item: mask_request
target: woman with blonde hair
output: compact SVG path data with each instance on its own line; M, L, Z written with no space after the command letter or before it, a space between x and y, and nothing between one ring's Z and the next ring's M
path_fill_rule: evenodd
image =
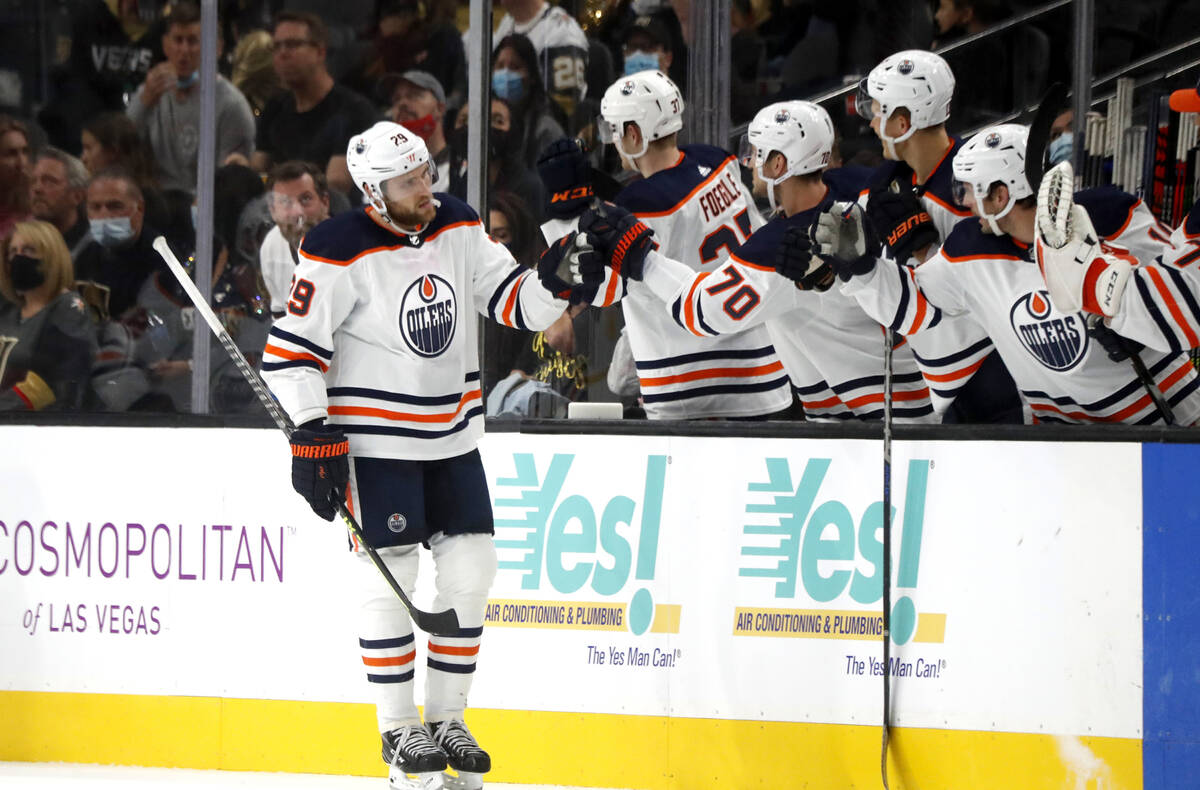
M0 254L0 336L0 397L0 411L80 408L82 404L95 350L95 330L77 293L73 290L74 274L69 252L59 231L48 222L31 220L18 223Z

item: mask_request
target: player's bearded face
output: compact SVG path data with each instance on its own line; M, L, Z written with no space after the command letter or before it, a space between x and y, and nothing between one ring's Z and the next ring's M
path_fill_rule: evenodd
M384 199L389 215L393 222L405 228L415 228L432 220L436 213L436 207L433 201L432 186L433 180L431 168L425 167L413 172L390 179L383 184Z

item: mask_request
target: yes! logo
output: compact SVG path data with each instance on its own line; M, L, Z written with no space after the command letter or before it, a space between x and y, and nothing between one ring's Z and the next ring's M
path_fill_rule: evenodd
M615 620L592 624L618 626L609 630L627 630L639 636L652 628L657 632L678 631L679 606L656 605L647 584L655 580L667 459L659 454L646 457L643 491L631 492L641 500L621 493L604 501L595 499L592 484L583 489L578 483L597 481L595 476L576 478L574 488L567 485L575 454L555 453L540 473L533 453L513 453L514 475L496 479L494 489L496 547L500 557L498 569L519 572L522 590L538 590L546 583L558 593L572 594L588 590L605 600L602 606ZM579 618L595 618L597 608L541 602L539 609L562 609L565 619L550 626L580 627ZM498 610L495 617L503 617L507 612Z
M741 577L773 579L775 599L796 599L800 590L811 601L823 604L845 597L864 607L882 600L883 504L879 501L870 502L856 521L850 506L838 499L819 500L820 491L833 463L828 457L807 460L799 482L794 485L790 463L787 458L767 458L766 465L767 481L749 483L748 492L772 494L766 504L760 499L746 506L747 522L743 529ZM905 645L917 634L918 614L912 595L918 585L927 482L931 463L925 459L909 461L902 517L893 505L891 516L893 547L898 547L890 625L892 642ZM750 635L782 635L771 631L790 631L786 635L855 638L882 632L879 612L864 609L842 612L807 611L763 616L763 610L739 611L735 632ZM944 615L923 615L922 626L927 621L944 623Z
M453 339L456 327L457 307L455 292L449 282L440 276L428 274L415 281L406 290L401 301L399 324L402 337L410 349L422 357L436 357L446 350Z
M1086 354L1088 346L1088 336L1080 314L1063 314L1054 307L1046 290L1028 293L1017 299L1010 311L1010 322L1014 332L1025 349L1044 366L1054 371L1064 371L1072 369L1082 361Z

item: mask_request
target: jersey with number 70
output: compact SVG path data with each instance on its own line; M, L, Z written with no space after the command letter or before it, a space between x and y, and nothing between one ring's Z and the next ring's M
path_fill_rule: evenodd
M765 415L786 408L792 401L788 377L764 326L715 337L697 337L672 320L658 296L642 282L629 282L625 293L620 282L611 277L592 302L599 307L621 300L647 415L653 419L685 419ZM763 222L740 178L740 171L735 159L721 148L705 145L683 146L677 163L623 189L614 200L653 229L658 252L698 272L711 272L721 267Z

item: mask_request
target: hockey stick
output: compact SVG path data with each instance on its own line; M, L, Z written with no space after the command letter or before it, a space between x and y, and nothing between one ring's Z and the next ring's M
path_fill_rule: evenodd
M296 428L290 417L272 396L266 384L245 358L218 318L168 246L164 237L160 236L153 241L153 247L159 253L192 302L197 312L201 315L278 427L289 439ZM429 634L441 636L455 636L459 630L457 614L453 609L437 612L426 612L418 609L396 580L374 548L368 541L359 524L340 498L331 498L339 516L367 553L371 560L400 599L417 627Z
M1060 249L1067 245L1074 232L1071 216L1074 205L1074 181L1073 170L1069 162L1062 162L1047 174L1047 180L1038 193L1036 232L1047 246ZM1151 376L1136 350L1125 348L1137 377L1167 425L1176 425L1176 420L1170 405Z
M1053 122L1062 108L1067 96L1067 89L1064 83L1055 82L1048 88L1039 105L1030 127L1025 154L1025 174L1031 189L1036 193L1044 173L1046 153ZM1084 119L1075 119L1075 124L1083 123Z
M887 764L890 732L891 698L890 657L891 563L891 456L892 424L892 364L893 342L891 330L883 326L884 346L884 408L883 431L883 490L882 505L883 509L882 616L883 646L883 697L881 761L881 771L884 790L889 789Z

